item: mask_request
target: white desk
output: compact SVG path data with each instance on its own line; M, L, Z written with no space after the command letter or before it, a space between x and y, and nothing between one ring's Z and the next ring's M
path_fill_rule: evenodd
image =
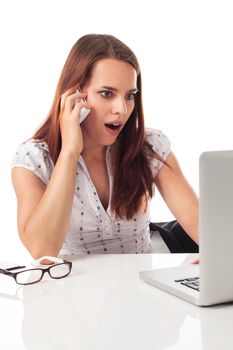
M208 308L199 308L155 288L141 281L138 276L138 271L146 269L178 265L190 262L196 255L174 254L154 254L148 255L91 255L83 257L72 257L73 263L73 270L69 277L59 280L52 280L48 277L44 281L34 285L23 287L17 285L12 278L0 274L0 350L16 349L49 350L71 349L84 350L120 350L181 349L224 350L233 349L233 304Z

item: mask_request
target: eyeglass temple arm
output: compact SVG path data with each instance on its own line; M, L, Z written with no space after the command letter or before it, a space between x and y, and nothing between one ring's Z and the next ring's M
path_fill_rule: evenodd
M9 273L13 270L22 269L20 268L24 268L27 266L17 266L9 268L5 269L1 269L0 267L0 273L5 274L11 274Z

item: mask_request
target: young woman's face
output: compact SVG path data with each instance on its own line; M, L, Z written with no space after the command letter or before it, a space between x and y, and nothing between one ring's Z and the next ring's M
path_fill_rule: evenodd
M97 61L93 68L91 77L87 84L83 88L83 92L87 93L87 101L91 108L91 112L81 125L84 136L84 140L86 138L93 143L103 146L107 146L113 144L129 118L135 106L135 96L137 92L137 74L133 66L126 62L114 59L103 59L98 61Z

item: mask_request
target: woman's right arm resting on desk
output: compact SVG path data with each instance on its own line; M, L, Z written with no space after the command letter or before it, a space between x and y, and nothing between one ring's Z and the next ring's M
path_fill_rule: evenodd
M70 219L71 214L76 181L76 177L77 163L83 146L82 135L78 120L80 110L83 106L88 107L88 104L78 104L74 107L74 100L77 99L77 93L69 96L70 90L62 96L61 105L62 112L60 120L60 125L62 137L62 148L53 171L52 175L47 187L39 178L29 170L17 167L12 169L12 181L16 193L18 206L18 227L20 238L32 256L36 258L46 255L57 256L64 242Z

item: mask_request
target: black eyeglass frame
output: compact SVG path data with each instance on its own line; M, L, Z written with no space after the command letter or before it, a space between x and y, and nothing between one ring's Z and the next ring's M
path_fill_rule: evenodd
M71 261L63 260L63 262L61 263L55 263L50 266L46 268L40 268L38 267L26 269L25 270L16 272L12 272L12 270L23 268L27 267L25 266L17 266L5 269L1 269L0 267L0 273L3 274L7 275L13 278L18 285L29 285L37 283L41 281L45 273L47 272L52 279L61 279L69 275L71 271L72 267L72 263ZM42 271L41 278L34 282L24 283L19 283L17 280L17 276L18 274L23 273L27 271L36 271L38 270ZM54 267L56 267L60 265L67 265L69 266L69 270L68 273L60 277L55 277L51 275L50 270Z

